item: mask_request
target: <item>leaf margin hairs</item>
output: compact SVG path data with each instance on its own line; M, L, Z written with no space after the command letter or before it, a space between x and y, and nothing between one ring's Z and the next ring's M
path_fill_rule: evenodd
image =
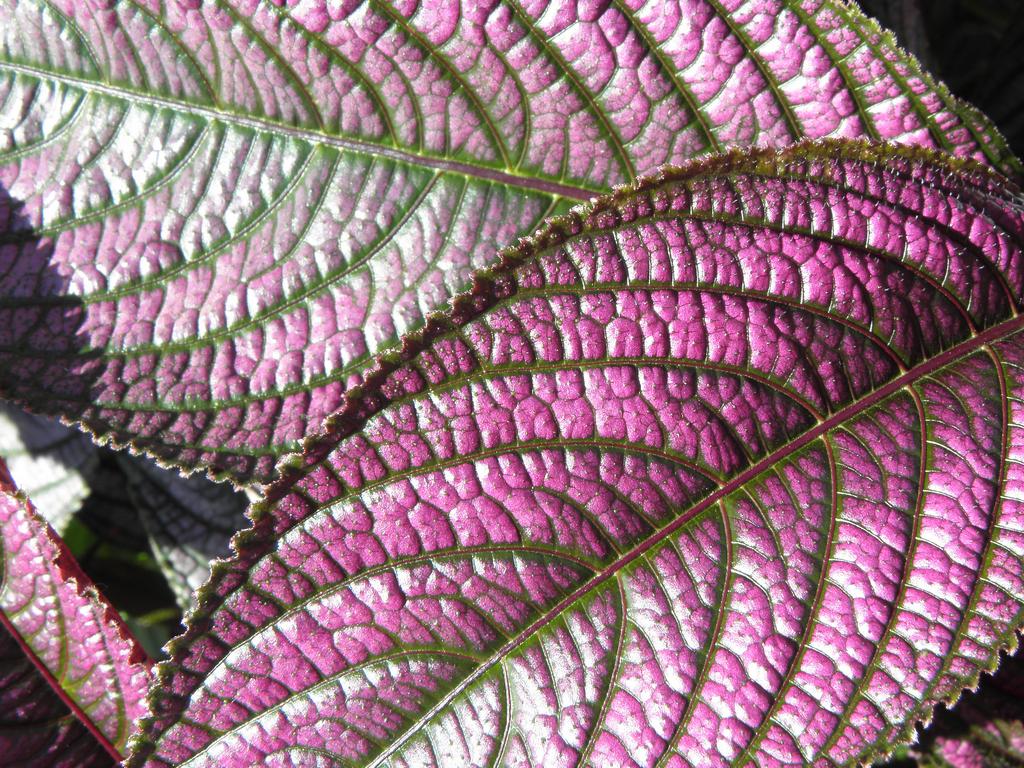
M960 119L957 125L972 135L972 143L998 168L1015 177L1024 173L1024 167L1011 150L997 127L977 109L952 94L944 83L930 75L913 54L904 49L894 34L862 11L853 0L826 0L810 11L796 2L781 3L783 10L791 10L804 16L817 14L823 8L838 14L864 36L873 61L879 61L900 87L898 95L919 106L923 98L936 97L942 109ZM92 414L68 410L68 417L82 430L90 434L95 442L155 458L162 467L174 466L187 475L199 470L218 480L230 480L238 487L245 487L255 470L245 470L240 481L233 466L213 464L206 446L182 442L179 434L171 442L163 443L112 420L108 414L126 404L123 398L114 398ZM320 385L344 381L344 370L363 372L378 353L387 356L392 339L366 354L365 359L332 369ZM227 400L213 397L208 408L189 405L180 412L191 415L206 414L212 423L226 407ZM933 119L926 119L922 128L939 144L948 143L947 130ZM254 402L267 403L282 400L285 395L274 387L249 394ZM224 450L225 461L242 460L261 461L256 455L242 459L249 445ZM139 408L151 415L172 413L150 403ZM204 334L195 334L204 339L196 342L196 349L215 349L215 342L206 340ZM256 326L273 319L276 314L247 319L246 323ZM224 339L236 339L242 330L219 328ZM186 451L205 452L205 458L193 460L181 458ZM270 465L274 465L276 451L269 450L275 439L268 440L266 457ZM315 434L318 426L312 417L305 427L305 435ZM744 44L744 54L756 59L757 47ZM369 154L387 149L386 142L379 146L369 141ZM815 43L821 45L827 36L821 29L814 34ZM279 414L271 420L259 423L262 428L280 423ZM867 86L847 86L851 93L863 93ZM827 57L831 68L837 67L837 57L829 53ZM921 83L920 93L906 85L912 81ZM303 384L295 392L310 392L311 388ZM716 18L729 18L731 12L721 12ZM160 431L171 432L171 421ZM422 161L429 159L428 153L420 152ZM932 116L931 110L924 109L920 114ZM311 149L324 144L311 141ZM779 104L789 104L788 100L782 99ZM180 104L188 106L184 98ZM155 346L166 346L165 341Z
M257 559L272 551L278 538L272 530L275 504L345 438L357 434L365 423L394 400L386 390L389 376L430 346L435 339L476 319L496 303L516 293L512 275L519 266L578 231L587 219L600 215L617 216L621 205L634 195L655 190L661 184L695 180L742 171L783 176L792 165L813 161L848 160L883 169L891 161L927 164L944 176L959 176L963 180L1003 193L1024 211L1024 196L1016 181L973 159L956 157L931 149L858 139L850 140L825 139L800 142L785 148L736 148L676 166L667 166L573 207L568 213L545 220L535 232L500 250L492 264L473 273L468 289L452 297L446 306L431 313L422 327L403 336L399 346L376 355L363 383L347 391L342 406L326 420L319 431L303 439L302 449L281 457L276 466L277 478L265 488L263 499L251 505L245 514L252 524L231 538L231 556L211 562L211 577L196 593L195 602L183 621L184 632L167 643L168 659L155 665L155 680L149 695L149 711L131 744L126 768L141 768L155 748L153 728L161 730L181 712L175 709L186 697L171 689L178 663L211 626L211 617L230 591L218 592L229 580L239 585ZM859 765L890 757L898 748L914 740L917 726L929 724L939 703L953 704L967 690L976 689L983 672L995 673L995 662L974 670L969 684L946 699L930 703L921 717L905 722L902 730L885 751L874 746ZM1016 652L1024 629L1024 613L1020 614L1008 641L993 649L996 660L1000 651ZM879 391L875 389L854 400L854 406ZM1024 324L1024 315L1014 310L1015 323ZM778 451L802 439L803 432ZM983 328L964 341L982 334Z
M47 550L48 565L54 569L61 580L52 585L56 594L64 592L88 605L96 612L97 620L112 631L113 640L123 644L122 650L128 651L122 663L133 670L133 677L144 676L152 678L153 662L133 635L118 611L113 607L94 583L84 572L65 543L34 507L29 498L17 488L2 458L0 458L0 494L18 505L24 513L33 534ZM117 760L123 760L130 740L139 729L136 718L129 718L125 732L120 740L116 740L88 715L77 700L62 686L56 674L46 664L15 622L0 609L0 620L29 660L47 683L49 687L106 751ZM141 705L144 717L147 701L148 686L140 678L141 688L133 692L139 699L132 704ZM0 567L0 584L5 592L9 584L7 571ZM117 664L118 660L112 657L106 663Z

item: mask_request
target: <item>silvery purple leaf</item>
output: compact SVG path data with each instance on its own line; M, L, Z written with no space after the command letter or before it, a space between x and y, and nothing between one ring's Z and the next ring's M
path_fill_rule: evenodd
M1024 658L1019 654L1003 660L994 676L984 676L977 691L965 694L952 711L940 710L935 720L924 733L920 744L913 751L921 768L986 768L1024 764Z
M5 767L14 768L113 768L115 760L74 716L49 685L40 672L29 660L20 645L5 627L0 626L0 750Z
M937 703L953 701L1015 643L1024 613L1024 205L1018 189L980 166L917 150L828 142L784 151L738 153L669 170L547 224L474 279L473 289L378 364L357 393L274 485L230 562L218 563L154 688L152 716L127 761L131 768L355 765L372 768L516 765L549 768L864 764L909 740Z
M0 182L22 206L23 224L0 236L0 391L80 422L92 431L187 467L205 465L245 480L270 478L274 464L338 407L375 355L424 323L495 251L534 229L543 218L659 167L732 146L783 146L805 137L864 137L939 148L1011 171L1020 167L990 123L935 82L882 31L845 0L627 0L599 3L495 0L459 3L220 0L82 3L78 0L2 0L0 34Z
M29 755L49 756L54 765L73 765L59 761L59 757L81 753L83 764L107 764L119 758L136 720L145 712L144 694L151 678L148 662L111 607L82 572L56 535L11 483L5 467L0 463L0 654L4 659L0 672L4 719L10 718L11 729L0 729L0 743L5 757L11 748L26 749ZM16 658L15 648L21 651L23 661ZM55 720L47 723L45 712Z

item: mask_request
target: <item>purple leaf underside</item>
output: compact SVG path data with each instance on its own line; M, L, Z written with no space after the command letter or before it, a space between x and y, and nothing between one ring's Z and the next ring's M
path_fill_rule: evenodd
M984 768L1004 766L1008 768L1024 763L1024 658L1019 654L1002 661L997 673L992 677L984 677L977 691L965 695L951 712L942 711L924 736L923 743L913 751L921 768Z
M501 248L534 230L544 217L666 164L734 146L786 146L802 138L863 137L939 148L1011 171L1020 168L997 133L975 110L957 102L851 4L838 0L622 0L592 6L575 2L371 3L123 0L100 7L75 0L1 0L0 7L0 126L0 183L20 206L21 223L2 229L9 214L0 213L0 391L40 409L75 419L97 433L187 467L207 465L243 480L271 478L277 457L292 450L340 406L376 354L417 328Z
M941 702L953 701L1018 640L1024 592L1024 385L1024 198L982 167L919 151L826 142L785 151L740 153L666 172L548 224L474 279L474 288L370 374L364 387L272 488L230 562L220 563L158 677L149 720L128 766L523 766L691 767L860 764L884 756Z
M143 653L114 612L82 572L49 526L11 485L0 462L0 683L0 761L24 751L26 765L111 765L123 751L135 721L145 712L145 693L152 677ZM30 762L43 757L54 762Z

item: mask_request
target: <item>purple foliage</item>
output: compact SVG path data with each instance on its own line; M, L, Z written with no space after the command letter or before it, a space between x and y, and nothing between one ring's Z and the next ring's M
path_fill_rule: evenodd
M85 768L127 757L130 768L601 766L612 768L862 764L883 757L1017 645L1024 602L1024 195L1001 175L1022 169L986 118L956 100L846 0L493 0L443 3L305 0L0 0L0 394L187 469L202 468L267 491L229 560L217 561L153 686L149 667L117 617L0 467L0 761ZM241 519L241 495L125 458L126 475L97 472L84 453L76 461L142 509L141 524L184 603ZM986 749L1017 750L1024 738L978 718L969 739L939 738L928 755L973 768ZM53 509L74 509L86 487L70 472Z
M994 766L1012 766L1024 763L1024 656L1018 655L1002 660L996 675L984 677L977 691L965 695L952 711L939 710L936 720L928 729L921 744L913 750L923 768L990 768Z
M243 480L272 478L275 458L293 449L337 408L377 354L417 328L501 248L534 230L544 216L668 164L732 146L784 146L802 138L863 137L933 147L1013 170L1018 164L985 118L952 98L846 0L629 0L624 2L336 3L327 0L85 3L78 0L0 0L0 125L15 127L0 134L0 181L19 202L39 242L0 236L0 392L187 467L212 466Z
M28 658L20 645L4 626L0 626L0 754L5 768L113 768L115 760L72 713Z
M36 758L81 754L82 765L107 764L123 750L135 720L145 712L144 696L150 681L150 668L141 650L123 627L119 618L80 570L52 530L11 485L5 466L0 462L0 644L4 661L0 674L3 720L11 726L0 730L0 745L10 740ZM52 716L41 728L39 720ZM98 757L102 751L107 754L105 762ZM52 764L81 765L57 761ZM18 660L15 649L24 655Z
M550 223L475 279L473 289L381 365L270 492L231 562L218 565L154 690L153 715L128 762L130 766L430 766L721 766L861 763L886 754L941 702L953 700L1016 641L1024 594L1024 314L1024 198L982 167L919 151L826 142L779 152L737 153L662 174Z

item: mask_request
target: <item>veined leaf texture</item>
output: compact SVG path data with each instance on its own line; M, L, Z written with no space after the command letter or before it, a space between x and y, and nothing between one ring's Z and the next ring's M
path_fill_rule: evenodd
M986 768L990 766L1011 765L1024 761L1024 658L1019 655L1002 660L996 676L983 678L977 691L965 694L951 711L937 713L936 720L925 734L921 744L914 746L913 752L921 768Z
M11 766L37 766L50 768L113 768L115 760L74 716L25 654L12 635L4 627L0 627L0 728L4 734L0 739L6 765ZM13 739L8 734L17 734Z
M921 150L826 142L785 150L740 152L666 171L549 223L473 280L473 288L384 361L274 485L230 562L216 564L183 637L173 641L150 702L153 714L128 761L130 768L226 766L636 766L859 765L884 756L940 703L954 700L1018 640L1024 592L1024 320L1024 197L984 167Z
M228 555L230 536L245 526L246 495L225 483L214 483L199 473L185 478L173 469L157 466L151 459L112 451L95 445L86 434L51 419L25 412L8 403L0 402L0 455L6 463L13 482L58 533L62 533L73 518L101 536L104 543L116 543L128 550L145 549L146 540L182 611L189 609L193 592L209 578L209 560Z
M242 481L271 479L276 459L316 429L363 377L373 357L416 329L502 247L533 231L543 218L666 164L740 145L783 146L803 138L862 137L935 147L1010 171L1020 167L989 123L938 85L884 33L845 0L499 1L461 3L193 0L1 0L0 10L0 184L18 208L19 224L0 221L0 392L184 467L213 467Z
M122 754L136 719L145 712L144 696L151 679L148 661L111 608L81 571L52 530L11 484L6 468L0 461L0 760L4 765L77 768L114 765Z

